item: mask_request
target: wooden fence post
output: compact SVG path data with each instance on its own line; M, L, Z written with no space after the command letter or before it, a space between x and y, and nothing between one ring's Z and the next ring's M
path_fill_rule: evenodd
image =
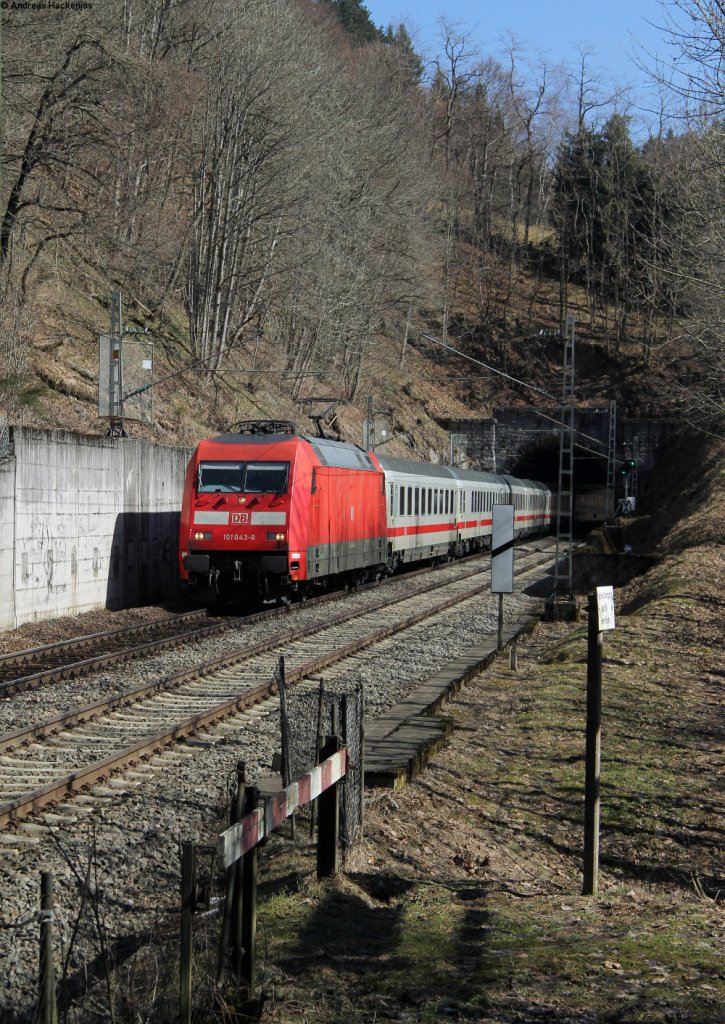
M319 807L318 820L317 875L318 879L337 873L339 869L339 784L335 783L318 796ZM320 753L321 762L338 752L341 746L339 736L327 737Z
M232 962L232 970L236 977L240 978L244 945L243 928L244 889L243 874L243 862L241 858L230 870L232 878L231 890L233 894L230 910ZM245 778L245 766L240 763L237 768L237 789L235 801L232 811L235 823L241 820L245 812L247 792Z
M242 858L242 908L241 923L242 953L240 967L240 980L246 983L250 995L253 995L256 985L256 938L257 916L257 872L258 848L255 844ZM259 793L256 787L249 787L246 791L244 811L245 816L256 810L259 800Z
M57 1024L58 1016L56 998L55 975L53 956L53 913L54 909L53 888L53 874L44 870L41 874L40 926L40 1000L41 1012L40 1019L43 1024Z
M181 941L180 1018L181 1024L190 1024L192 1015L192 921L194 906L195 884L195 848L193 842L185 841L182 845L181 896Z
M240 949L239 958L241 958L241 912L235 917L234 912L237 902L234 894L239 891L239 904L241 908L241 874L237 864L226 869L226 887L219 946L217 972L217 984L222 983L225 973L230 944L233 950ZM241 760L237 765L236 771L237 775L236 792L230 808L229 825L234 825L242 818L245 798L245 764ZM235 960L235 971L239 973L239 963Z
M585 766L585 802L583 895L596 895L598 891L600 793L602 660L602 637L599 625L598 601L596 595L589 595L588 630L587 689Z

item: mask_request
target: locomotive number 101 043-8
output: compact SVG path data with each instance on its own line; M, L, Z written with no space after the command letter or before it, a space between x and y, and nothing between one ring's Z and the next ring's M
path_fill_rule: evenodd
M256 534L238 533L225 533L223 536L224 541L256 541Z

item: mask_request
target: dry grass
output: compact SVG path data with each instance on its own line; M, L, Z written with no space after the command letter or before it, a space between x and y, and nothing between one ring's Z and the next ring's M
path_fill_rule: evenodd
M618 628L605 636L600 886L599 898L581 896L582 864L586 629L576 625L543 624L519 653L519 673L509 672L505 659L470 685L448 709L457 725L452 741L415 783L399 794L377 793L368 805L365 840L336 884L299 886L305 852L279 851L265 868L276 892L262 903L265 960L263 974L269 996L264 1019L278 1024L388 1021L591 1022L712 1024L718 1017L725 993L721 955L723 876L722 847L722 589L723 549L698 528L700 511L693 510L691 548L680 544L656 571L620 593ZM702 509L722 507L721 476L716 452ZM632 616L620 612L624 599L637 606ZM285 860L301 856L292 874ZM687 516L674 530L687 532Z

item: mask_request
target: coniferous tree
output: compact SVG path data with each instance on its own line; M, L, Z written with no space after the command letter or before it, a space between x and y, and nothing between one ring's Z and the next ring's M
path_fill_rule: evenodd
M384 40L384 33L374 25L370 12L361 0L323 0L332 9L349 36L352 45L357 46Z

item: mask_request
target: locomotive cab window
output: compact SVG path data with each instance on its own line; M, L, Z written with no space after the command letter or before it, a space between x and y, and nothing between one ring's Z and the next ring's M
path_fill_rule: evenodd
M246 467L244 489L246 493L285 493L288 487L289 463L285 462L249 462Z
M285 493L288 487L289 463L285 462L244 463L239 462L201 462L198 467L197 482L197 493Z
M201 462L198 467L197 488L198 493L240 493L243 488L243 479L244 463L235 462Z

